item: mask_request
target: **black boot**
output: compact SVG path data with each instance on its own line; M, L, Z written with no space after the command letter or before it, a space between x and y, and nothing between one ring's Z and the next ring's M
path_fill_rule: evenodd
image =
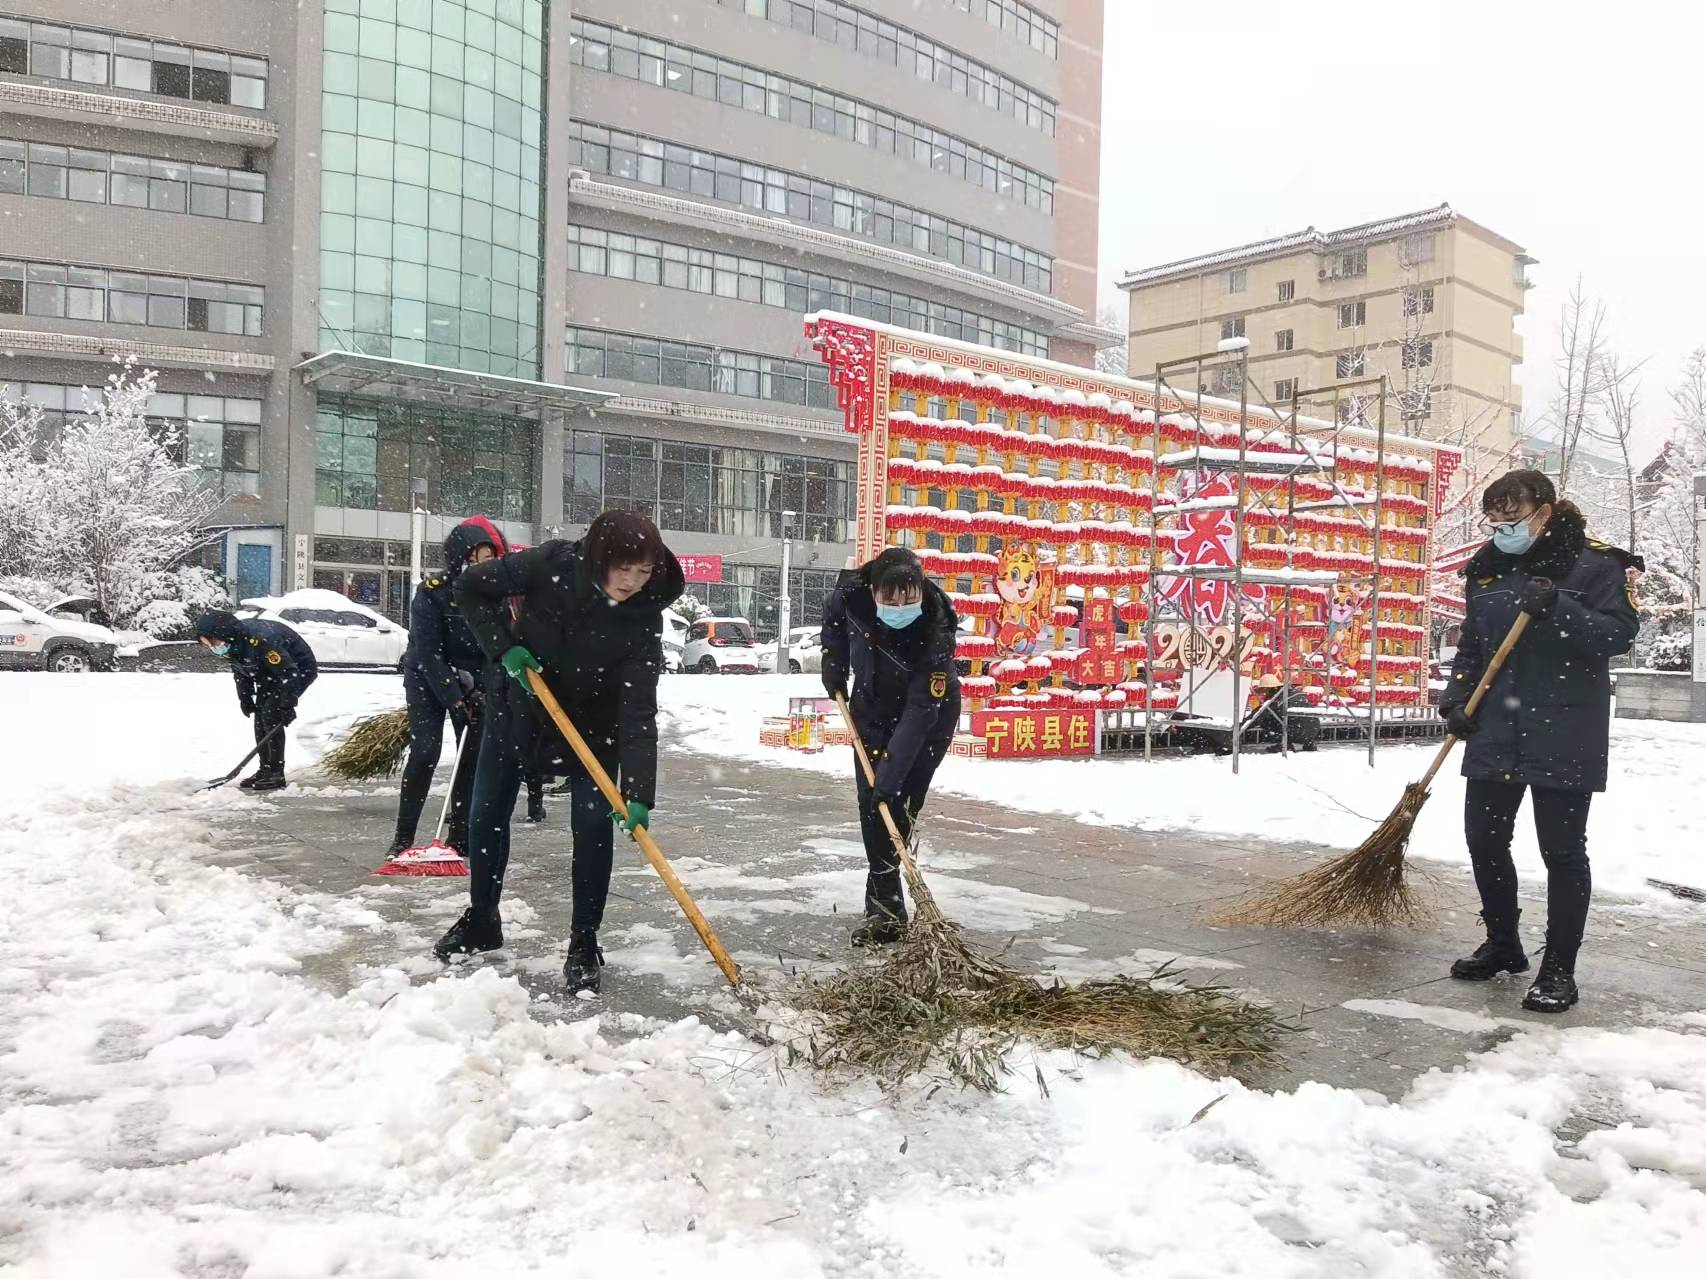
M903 939L907 930L907 913L899 869L868 873L865 897L865 923L853 932L851 940L854 946L865 947L892 944Z
M469 848L469 835L465 825L452 824L445 838L445 842L449 847L466 856Z
M542 792L529 790L526 817L526 821L533 824L542 823L546 820L546 809L543 801Z
M1534 1012L1552 1014L1563 1013L1578 1002L1579 994L1573 975L1573 964L1560 957L1555 959L1553 949L1549 946L1544 953L1540 970L1521 1003L1523 1008Z
M603 954L597 943L596 931L589 929L573 929L570 934L564 968L564 978L567 992L573 994L584 990L597 993L600 987L600 969L604 964Z
M868 916L863 924L852 932L851 944L856 947L874 947L897 943L903 940L907 934L908 924L906 920L885 913Z
M242 779L238 784L240 789L245 790L255 790L264 775L264 771L259 771Z
M1517 926L1521 916L1520 912L1508 922L1483 919L1487 925L1488 938L1471 956L1454 961L1449 974L1454 979L1468 981L1487 981L1502 973L1516 974L1528 971L1529 962L1521 944Z
M256 792L268 792L282 790L288 785L283 770L262 770L243 782L243 786Z
M387 856L394 857L414 846L414 832L406 833L400 827L395 833L392 841L387 851Z
M434 947L434 954L440 961L448 961L452 955L484 953L502 948L504 943L500 916L496 910L478 915L473 907L469 906Z

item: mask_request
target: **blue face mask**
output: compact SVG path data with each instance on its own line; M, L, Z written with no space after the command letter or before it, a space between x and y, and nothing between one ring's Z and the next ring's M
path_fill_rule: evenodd
M210 651L217 656L224 657L229 654L231 646L229 642L220 642L210 646Z
M922 602L903 605L891 605L877 604L876 609L879 620L886 626L896 630L905 629L919 620L923 612Z
M1536 535L1530 530L1527 520L1513 523L1494 524L1492 541L1497 550L1510 555L1521 555L1528 551L1537 540Z

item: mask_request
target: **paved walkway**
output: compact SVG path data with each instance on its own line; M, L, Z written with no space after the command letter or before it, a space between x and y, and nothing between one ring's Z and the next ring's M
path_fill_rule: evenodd
M1148 970L1172 958L1195 979L1216 981L1279 1007L1302 1029L1286 1043L1287 1064L1258 1082L1284 1088L1308 1078L1400 1096L1416 1075L1494 1046L1525 1024L1627 1026L1657 1023L1671 1013L1706 1009L1706 906L1665 910L1608 900L1597 902L1579 968L1584 1003L1561 1019L1521 1012L1522 983L1463 984L1444 977L1450 961L1480 940L1474 891L1466 871L1440 869L1432 895L1439 921L1429 930L1374 934L1277 932L1209 927L1203 918L1265 880L1313 865L1321 851L1263 843L1105 829L955 798L927 814L924 868L945 910L981 942L1010 945L1019 961L1070 979ZM849 785L808 772L728 763L666 750L655 833L731 951L751 974L840 963L860 902L863 868ZM465 904L466 879L373 879L393 824L395 786L346 788L308 776L264 807L227 815L219 860L301 887L359 896L383 916L387 926L318 964L314 975L335 987L359 964L408 959L422 974L435 970L427 948ZM610 961L601 1007L651 1017L730 1017L736 1010L692 933L639 853L619 844L617 876L602 938ZM566 803L557 798L544 827L516 823L505 914L510 966L541 995L541 1015L580 1016L582 1004L560 997L561 948L569 914ZM1536 950L1545 915L1543 900L1525 892L1525 935Z

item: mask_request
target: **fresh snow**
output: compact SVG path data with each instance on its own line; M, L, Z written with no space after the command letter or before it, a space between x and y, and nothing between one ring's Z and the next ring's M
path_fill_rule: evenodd
M0 740L0 864L11 910L0 940L0 1272L12 1279L416 1279L611 1275L734 1279L1020 1275L1431 1279L1492 1273L1522 1279L1697 1276L1706 1235L1706 1010L1639 1032L1543 1029L1519 1035L1452 1074L1429 1073L1398 1103L1321 1082L1273 1095L1170 1064L1038 1058L1051 1091L1021 1085L998 1097L918 1090L888 1102L863 1086L831 1090L736 1033L534 996L498 967L441 969L419 958L428 937L371 909L367 889L337 898L218 867L216 823L228 810L267 803L229 789L192 797L193 783L228 767L249 743L228 679L206 676L11 676L0 685L8 713ZM1248 762L1243 780L1218 774L1218 808L1188 767L1127 765L1116 795L1100 762L1021 786L1022 770L993 769L1017 809L1085 805L1099 822L1131 817L1143 794L1168 796L1169 821L1232 824L1231 787L1277 801L1270 817L1289 833L1327 837L1338 820ZM720 712L725 757L748 755L744 738L789 682L685 677L664 682L665 741L698 748ZM310 690L293 731L291 767L299 768L355 716L398 701L395 677L325 676ZM660 930L640 924L611 939L628 959L686 983L685 956ZM1385 785L1324 754L1310 760L1364 804ZM1663 735L1618 784L1662 789ZM849 848L821 841L825 875L857 869ZM342 956L358 948L396 961L354 965ZM984 892L992 915L1012 905Z

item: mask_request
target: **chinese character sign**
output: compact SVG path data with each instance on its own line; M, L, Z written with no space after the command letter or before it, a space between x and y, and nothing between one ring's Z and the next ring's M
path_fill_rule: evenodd
M1038 758L1056 756L1092 755L1096 753L1096 712L1092 710L1040 710L976 711L972 717L972 732L985 740L988 758Z
M720 583L723 579L722 555L694 554L681 554L676 557L683 571L685 581L689 583Z

